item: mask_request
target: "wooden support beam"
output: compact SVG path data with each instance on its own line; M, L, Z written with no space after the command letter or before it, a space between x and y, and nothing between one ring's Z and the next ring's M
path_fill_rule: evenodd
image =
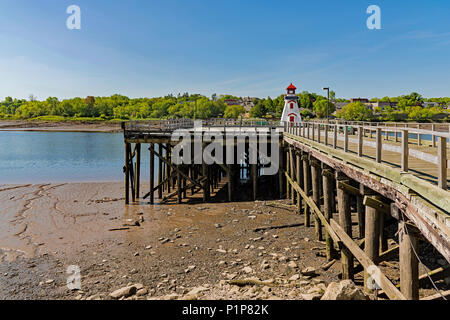
M320 190L321 182L320 184L321 174L321 170L320 166L314 165L312 164L316 161L312 160L311 162L312 166L311 165L312 187L313 194L312 196L314 201L318 208L320 208L321 204L320 203ZM323 241L322 228L322 226L320 220L317 216L318 215L314 215L316 237L317 237L318 241Z
M404 296L392 283L375 265L374 263L364 252L348 235L340 225L333 219L330 220L330 225L336 233L342 242L345 247L351 252L360 263L364 266L365 270L371 269L373 272L372 274L376 273L374 279L379 287L383 290L390 299L397 300L407 300Z
M129 204L129 188L130 172L129 168L130 160L130 150L131 148L130 143L125 143L125 204Z
M180 175L181 170L178 165L177 176L177 186L178 203L182 203L182 195L181 174Z
M323 226L327 230L334 241L335 246L339 246L340 242L339 238L330 226L330 225L320 210L314 202L311 197L307 196L306 192L294 181L288 177L288 181L293 187L301 196L305 202L305 207L309 206L314 214L316 214L322 222Z
M380 234L380 215L381 213L377 211L377 209L371 206L366 206L365 237L364 247L364 251L368 258L376 263L380 262L379 261L379 256L380 252L379 248L380 240L379 242ZM371 275L364 271L364 287L367 292L371 292L372 288L368 286ZM365 200L367 197L365 195Z
M150 148L157 157L162 161L167 163L167 164L171 166L171 167L174 171L178 172L178 170L177 166L170 162L166 162L167 161L160 153L156 151L152 145L150 145ZM181 172L180 171L181 176L185 178L189 181L194 184L198 187L203 189L203 187L200 183L193 179L187 176L185 173Z
M227 184L228 196L228 200L229 202L233 201L233 177L232 166L230 165L228 165L227 176L228 181Z
M365 191L364 185L360 183L359 189L360 193L356 197L356 208L358 217L359 237L360 238L364 238L365 236L365 207L363 203L363 199L364 189Z
M337 188L340 189L353 196L357 196L360 195L360 190L343 181L338 181L337 184Z
M350 199L350 194L344 190L337 187L337 199L338 203L339 223L342 228L345 232L351 239L352 236L352 224L351 220ZM341 249L342 279L349 279L353 280L354 276L354 261L352 253L346 247ZM339 179L343 179L342 178L337 171L336 181L339 186Z
M285 172L284 171L284 166L283 168L284 160L284 156L283 158L284 153L283 150L284 142L282 141L280 142L279 155L279 159L278 178L279 198L282 199L283 197L284 192L283 183L284 179L283 178ZM305 128L304 126L303 129Z
M296 153L296 157L295 155L296 161L296 176L295 180L300 187L303 185L302 175L303 169L302 171L301 156L299 153ZM299 214L301 214L302 206L302 198L300 194L298 192L297 194L297 209Z
M450 297L450 290L445 290L447 291L441 291L443 292L439 293L426 297L419 299L422 300L443 300L443 297L447 298Z
M162 199L163 190L162 187L161 183L163 179L162 177L163 169L163 161L162 154L163 144L161 143L159 144L159 148L158 150L161 155L162 156L157 158L159 158L158 165L158 187L159 185L158 192L158 198L161 199Z
M383 202L382 198L375 196L364 196L363 203L366 207L370 207L375 209L383 213L389 214L391 213L391 209L390 205Z
M307 197L311 196L310 195L311 183L311 169L310 167L308 158L305 156L302 157L303 163L303 172L304 184L303 182L305 192ZM310 209L306 202L305 204L304 212L305 218L304 216L305 221L305 225L306 227L310 227Z
M135 187L135 199L139 199L140 191L140 172L141 152L141 144L139 143L137 143L135 149L136 149L136 153L135 172L135 183L134 181Z
M333 188L334 181L334 177L329 177L332 175L331 171L327 169L323 169L322 171L324 202L324 215L325 219L329 222L333 217L333 209L334 187ZM326 252L326 256L328 261L333 260L336 255L336 249L334 251L333 240L328 231L325 232ZM327 174L324 173L327 172Z
M257 176L258 178L258 168L257 164L250 164L251 170L251 174L253 189L253 200L255 200L257 199L258 187Z
M414 252L415 251L418 255L418 240L415 232L407 227L405 221L399 221L399 238L400 246L399 250L400 270L400 288L403 295L410 300L417 300L419 297L419 283L418 264L418 260Z
M151 144L150 152L150 193L149 191L150 199L150 204L154 204L154 183L155 177L154 172L155 166L154 159L155 161L154 148L154 144Z

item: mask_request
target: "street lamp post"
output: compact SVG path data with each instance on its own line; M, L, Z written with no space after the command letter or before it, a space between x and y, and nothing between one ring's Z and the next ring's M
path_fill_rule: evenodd
M330 105L329 97L329 93L330 89L329 87L325 87L324 89L323 87L323 90L327 90L327 105L326 110L327 120L327 124L329 121L329 103Z

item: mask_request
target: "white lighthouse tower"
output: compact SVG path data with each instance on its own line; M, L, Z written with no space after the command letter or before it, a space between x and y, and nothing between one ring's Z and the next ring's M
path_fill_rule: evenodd
M295 95L295 92L297 88L291 83L287 88L287 93L285 96L285 103L282 115L281 121L284 122L289 122L292 124L297 124L301 122L301 117L299 112L298 101L299 97Z

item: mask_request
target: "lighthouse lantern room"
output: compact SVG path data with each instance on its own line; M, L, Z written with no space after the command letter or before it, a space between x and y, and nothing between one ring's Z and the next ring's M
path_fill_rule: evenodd
M299 112L298 101L299 97L295 95L295 92L297 88L291 83L287 88L287 93L285 96L285 103L282 115L281 121L284 122L288 122L292 124L296 124L301 122L301 117Z

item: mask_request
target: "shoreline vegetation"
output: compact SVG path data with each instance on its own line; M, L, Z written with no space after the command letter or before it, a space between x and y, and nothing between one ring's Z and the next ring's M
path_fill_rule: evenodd
M0 104L0 121L20 121L31 124L40 122L69 124L78 123L90 124L94 123L114 126L122 121L133 120L145 120L187 118L203 119L214 118L238 118L242 117L258 119L280 119L284 105L284 94L274 98L243 98L230 95L213 95L209 97L198 94L182 94L151 98L131 98L118 94L107 97L99 97L89 96L85 98L76 98L60 100L54 96L40 102L32 95L27 99L19 99L7 97ZM379 105L371 107L357 99L353 101L345 99L336 98L334 92L330 91L330 103L324 96L305 91L298 94L299 100L299 105L303 119L325 118L327 113L333 118L352 121L390 121L435 122L450 121L450 98L424 98L416 92L398 97L373 98L365 101Z

